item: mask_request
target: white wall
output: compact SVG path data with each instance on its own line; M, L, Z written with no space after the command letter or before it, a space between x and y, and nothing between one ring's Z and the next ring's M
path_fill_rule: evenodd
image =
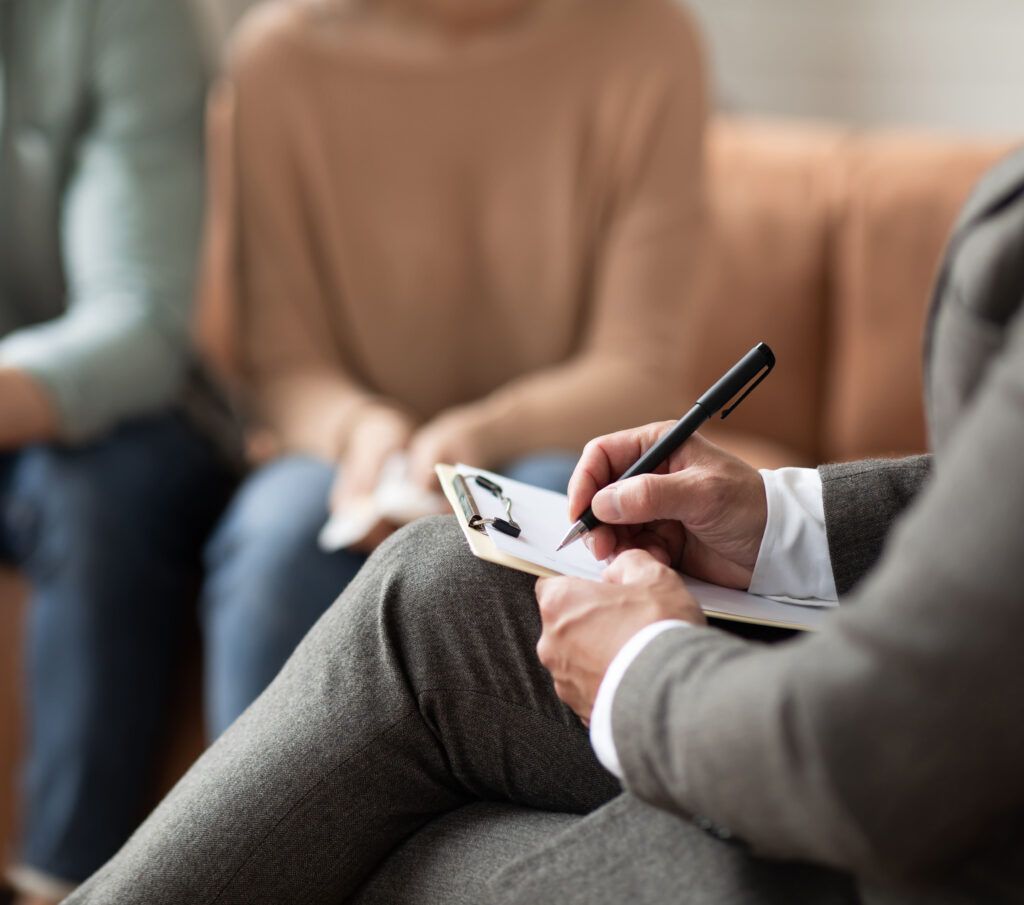
M827 117L862 124L911 124L982 133L1024 135L1024 0L686 0L703 25L715 65L720 105L745 111Z
M921 125L977 133L1024 135L1024 0L684 0L697 14L709 43L721 107L743 111L832 118L859 124ZM215 32L223 34L240 13L259 0L192 0L203 8Z

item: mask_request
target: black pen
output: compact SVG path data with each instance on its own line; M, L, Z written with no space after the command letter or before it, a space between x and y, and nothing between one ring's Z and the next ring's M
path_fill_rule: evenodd
M622 480L653 472L681 446L706 422L722 409L753 380L757 378L736 401L722 412L722 419L726 418L768 375L775 365L775 355L765 343L759 343L698 399L694 406L653 446L617 480ZM600 524L589 506L556 549L561 550L577 540Z

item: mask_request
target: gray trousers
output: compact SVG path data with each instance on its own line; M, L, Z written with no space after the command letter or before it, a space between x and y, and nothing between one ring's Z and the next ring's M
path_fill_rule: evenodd
M473 559L453 519L429 519L405 529L384 545L308 635L271 686L201 758L114 859L66 901L72 905L166 905L322 903L606 903L847 903L855 901L847 879L816 868L756 861L735 846L711 838L683 819L651 808L626 793L596 760L578 718L559 701L533 650L541 631L530 577Z

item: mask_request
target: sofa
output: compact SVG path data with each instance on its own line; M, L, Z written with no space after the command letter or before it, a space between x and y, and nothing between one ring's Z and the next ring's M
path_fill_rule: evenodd
M700 391L756 341L768 341L779 359L775 373L728 422L711 425L707 433L759 465L805 464L920 452L927 446L921 401L920 341L933 276L956 213L979 175L1010 148L1008 143L919 134L858 132L823 124L721 118L708 130L708 232L693 287L680 289L680 316L691 320L690 340L679 351L687 366L687 386ZM24 585L14 574L0 569L0 849L8 850L15 833L15 778L22 734L20 644L26 610ZM154 801L201 751L197 644L181 666L178 697L167 713L167 743L154 777ZM482 827L498 813L485 810L480 817Z

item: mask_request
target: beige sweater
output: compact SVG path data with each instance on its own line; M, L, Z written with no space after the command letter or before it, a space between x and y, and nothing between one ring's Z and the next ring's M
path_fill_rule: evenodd
M243 27L211 113L211 196L201 329L209 356L235 379L251 409L287 448L335 459L368 406L390 404L423 423L444 410L459 409L491 466L532 450L581 447L592 436L678 413L685 400L680 352L686 331L687 287L700 235L700 172L705 101L699 45L691 23L671 0L574 0L541 21L445 49L371 42L330 1L294 0L260 9Z

